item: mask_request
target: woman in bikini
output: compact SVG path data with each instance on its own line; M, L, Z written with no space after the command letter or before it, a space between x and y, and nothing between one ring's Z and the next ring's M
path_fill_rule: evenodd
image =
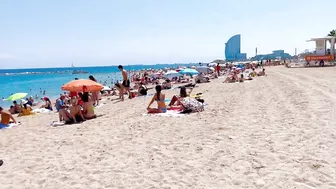
M156 92L152 99L147 108L149 114L150 113L166 113L167 109L166 105L165 104L165 94L161 93L162 87L159 85L158 84L155 88ZM158 107L159 108L150 108L150 106L155 102L153 101L157 101Z
M91 119L96 118L96 115L94 113L94 108L93 101L90 99L89 94L88 92L85 92L82 97L83 103L83 110L82 112L85 119Z

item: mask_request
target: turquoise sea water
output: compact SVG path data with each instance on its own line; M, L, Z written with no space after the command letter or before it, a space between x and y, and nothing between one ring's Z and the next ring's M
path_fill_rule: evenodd
M9 97L13 93L24 92L31 96L35 97L36 93L40 98L46 96L52 99L56 98L62 93L61 86L66 83L77 78L87 79L89 75L93 75L97 80L103 84L104 80L108 82L108 86L112 85L111 83L121 79L121 74L117 67L118 66L111 66L107 67L87 67L65 68L45 68L23 69L18 69L0 70L0 88L1 90L0 95L0 99ZM155 65L132 65L123 67L127 70L139 70L152 68L157 69L161 69L166 67L171 68L175 68L182 64L159 64ZM5 107L9 107L13 102L4 101L0 100L0 106ZM84 74L72 74L72 70L82 70L90 73ZM43 90L47 91L45 95L43 95ZM182 66L188 66L191 64L185 65Z

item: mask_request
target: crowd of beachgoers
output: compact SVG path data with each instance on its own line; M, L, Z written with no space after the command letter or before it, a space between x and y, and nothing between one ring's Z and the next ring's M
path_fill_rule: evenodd
M210 82L214 79L226 77L223 83L242 83L250 81L259 76L266 76L265 67L271 65L271 61L267 61L263 66L262 63L255 63L235 65L231 64L209 64L204 66L192 67L188 68L184 67L179 67L175 69L166 69L156 70L152 69L137 71L126 71L121 64L118 67L122 74L123 80L114 82L114 86L107 86L107 81L103 82L104 87L101 91L89 92L79 92L71 91L60 94L59 98L53 101L46 96L40 99L36 94L35 99L33 96L17 101L13 101L13 104L7 111L0 107L1 117L1 126L5 127L12 123L17 123L13 115L22 116L27 116L45 112L57 112L59 116L58 124L66 124L79 123L86 120L96 118L95 108L99 106L101 100L105 97L109 98L115 96L114 100L124 101L125 95L130 99L142 96L152 96L147 107L148 114L164 113L171 111L182 113L200 112L204 110L204 99L202 99L202 93L192 94L193 88L200 84ZM179 93L175 95L167 101L164 92L164 90L179 89ZM97 82L96 78L90 74L88 79L92 81ZM153 106L155 101L158 106ZM42 94L46 93L40 89ZM149 93L150 89L154 92Z

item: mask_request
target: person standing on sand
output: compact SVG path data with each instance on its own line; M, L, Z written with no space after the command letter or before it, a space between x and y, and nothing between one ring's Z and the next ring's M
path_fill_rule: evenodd
M121 84L121 89L120 91L122 95L121 94L122 101L124 100L124 96L123 93L125 89L126 89L126 90L128 93L130 99L132 98L130 90L130 81L127 75L127 71L123 69L123 66L121 65L119 65L118 68L122 73L123 79L122 86Z
M95 106L98 106L99 105L100 95L100 91L95 91L97 92L92 92L92 99ZM96 79L91 75L89 77L90 81L91 80L98 83Z
M220 66L218 62L216 68L216 70L219 78L220 74Z

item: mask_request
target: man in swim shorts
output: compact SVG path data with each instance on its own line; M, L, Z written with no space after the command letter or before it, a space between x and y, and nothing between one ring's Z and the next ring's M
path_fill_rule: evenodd
M0 128L4 127L8 127L10 123L11 119L14 123L18 123L16 121L10 112L3 110L3 109L1 106L0 109L1 119L0 124Z
M128 79L127 72L128 71L124 70L122 65L120 65L119 64L118 69L122 72L123 80L121 87L121 91L120 89L122 95L121 96L122 101L124 100L124 96L123 93L125 89L128 93L130 99L132 98L130 90L130 80Z

